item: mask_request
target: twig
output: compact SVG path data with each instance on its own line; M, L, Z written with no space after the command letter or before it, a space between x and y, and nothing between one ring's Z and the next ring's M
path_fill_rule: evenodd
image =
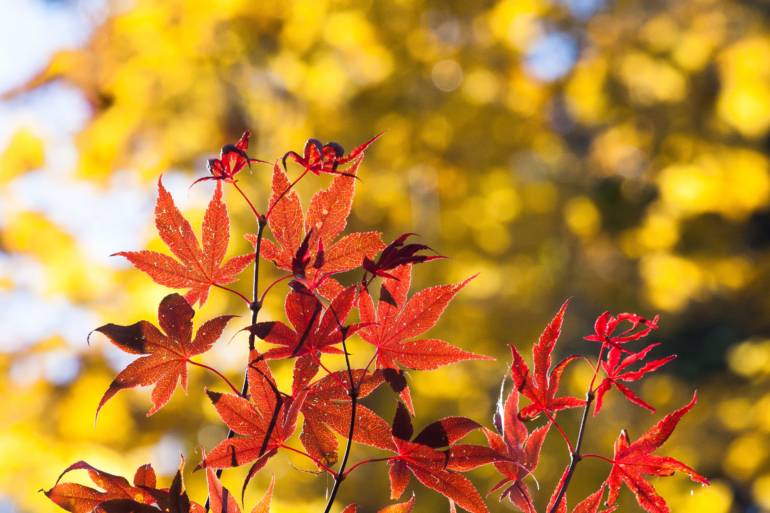
M324 513L329 513L333 505L337 493L342 482L346 476L345 470L350 454L355 428L359 390L354 383L352 370L346 345L347 329L343 327L342 334L342 345L350 384L349 395L351 399L351 416L345 451L338 471L334 478L334 484L324 511Z

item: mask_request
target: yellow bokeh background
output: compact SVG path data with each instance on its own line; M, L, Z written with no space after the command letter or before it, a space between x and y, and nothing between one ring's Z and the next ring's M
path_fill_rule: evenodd
M79 13L84 35L76 44L56 44L31 68L24 44L7 51L30 71L0 92L0 352L0 513L58 511L38 490L52 485L62 468L81 458L112 473L130 475L137 466L151 460L168 480L182 454L193 463L226 433L200 390L219 383L193 370L188 397L178 391L166 409L147 420L148 391L118 393L93 425L94 406L116 372L126 362L98 336L87 346L87 332L105 322L155 321L157 303L168 291L108 254L145 247L164 251L151 223L156 180L160 173L194 226L199 226L210 186L186 187L205 172L205 161L247 128L254 132L250 155L271 161L311 137L338 141L349 149L382 131L384 135L366 155L350 224L355 229L381 229L389 240L408 230L449 258L419 267L416 286L455 281L480 273L450 308L433 333L467 349L496 356L497 362L473 362L410 375L420 426L440 416L459 413L489 424L497 389L509 363L508 343L526 351L565 297L572 297L560 353L587 353L596 348L581 340L604 309L663 316L655 339L680 358L634 389L660 410L655 417L611 395L599 421L589 420L588 451L608 453L621 427L636 437L662 414L684 404L696 387L701 401L663 449L714 479L711 488L701 488L680 477L654 481L674 511L717 513L770 510L770 148L770 14L762 3L721 0L503 0L490 2L401 0L342 1L150 0L92 2L24 0L17 9ZM247 508L277 475L274 512L321 511L330 481L310 473L304 460L282 454L260 475L247 496ZM368 512L388 503L386 469L371 464L343 485L338 507L355 500ZM568 455L552 435L537 476L542 486L536 502L542 509ZM238 382L245 350L234 328L207 359ZM591 460L580 466L569 497L573 505L606 477L607 466ZM255 230L247 208L228 190L233 227L232 254L250 249L239 234ZM264 205L269 187L269 169L257 165L240 180L256 203ZM208 303L195 316L200 320L225 312L247 315L240 302L214 290ZM446 500L414 484L419 512L446 511ZM578 362L565 377L564 388L582 395L591 370ZM485 492L496 480L492 468L473 472L474 482ZM393 415L393 400L385 393L371 398L385 419ZM193 499L205 498L202 475L190 472L187 477ZM282 316L278 293L266 305L265 318ZM304 199L327 179L311 177L300 189ZM224 483L237 491L242 471L228 471ZM574 433L578 412L564 413L565 428ZM624 491L621 511L638 511L632 497ZM250 286L247 272L235 286L248 295ZM290 380L290 368L276 366L279 379ZM491 511L507 510L490 497ZM43 25L33 38L49 38Z

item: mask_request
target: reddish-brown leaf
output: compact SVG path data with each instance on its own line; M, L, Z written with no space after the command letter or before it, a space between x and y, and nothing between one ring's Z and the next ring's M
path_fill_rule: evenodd
M350 398L348 392L350 385L347 371L341 371L332 375L328 375L309 386L307 395L301 409L304 419L301 437L301 442L309 454L328 466L334 464L337 460L338 443L334 432L346 437L348 433L351 414ZM356 410L356 426L353 437L355 442L387 450L394 450L390 427L387 422L367 407L359 403ZM364 369L353 370L354 385L361 384L359 390L359 398L364 398L384 382L380 371L368 375L363 381Z
M484 502L471 482L456 471L464 471L492 461L497 457L489 457L487 461L472 462L473 458L484 459L481 453L486 447L475 453L475 446L458 446L454 443L471 431L480 427L476 422L457 417L447 418L426 427L413 441L409 441L413 431L409 414L403 404L399 403L392 427L393 440L396 456L388 460L391 491L391 499L399 498L408 484L410 473L424 485L442 494L463 508L473 513L488 511ZM460 447L459 452L460 456L453 464L451 451L455 447ZM430 443L437 447L448 445L448 449L441 451L416 440Z
M631 402L652 412L656 409L644 401L619 381L631 382L639 380L647 374L653 372L676 358L676 354L648 362L636 371L626 371L629 366L643 361L649 352L661 344L655 343L636 353L631 353L625 357L621 358L625 353L615 347L610 347L606 359L601 360L601 366L606 375L596 390L596 406L594 412L594 416L599 412L603 404L603 396L614 386Z
M508 498L517 508L526 513L534 513L535 510L531 495L524 479L532 473L538 465L541 449L550 427L550 423L536 429L530 434L520 418L519 405L519 391L514 387L504 401L504 391L501 386L500 396L495 417L495 424L499 434L485 429L484 431L491 449L504 456L506 459L500 459L494 463L495 467L504 477L490 492L507 485L499 499Z
M441 285L419 291L407 300L411 279L411 265L405 265L394 269L393 278L384 278L376 310L372 298L365 289L361 291L358 304L362 323L367 325L359 331L362 338L376 347L376 368L399 370L399 366L420 370L433 369L445 365L465 360L484 360L492 358L463 350L439 339L429 339L409 340L424 333L434 326L452 299L473 277L454 285Z
M511 346L513 361L511 368L511 374L516 388L533 403L521 410L520 416L525 419L534 419L544 412L552 413L564 409L584 406L585 401L574 397L557 397L561 376L568 364L578 357L572 356L564 359L551 370L551 357L556 343L560 334L564 315L569 302L565 302L541 335L538 341L533 347L533 369L531 373L522 356L515 347Z
M324 286L319 287L319 292L326 297L337 290L339 284L327 276L351 270L360 266L364 258L376 255L384 246L380 232L362 232L349 234L337 240L345 227L350 213L355 189L355 177L361 160L354 161L344 175L335 176L329 187L317 192L311 199L307 215L303 214L298 194L290 186L290 182L284 170L277 163L274 167L270 205L272 209L267 222L275 241L263 240L261 254L281 269L292 271L292 261L307 233L311 231L309 239L307 256L311 262L316 260L319 246L324 248L323 264L318 267L311 266L307 270L306 280L310 282L320 282L320 277L324 277ZM247 239L255 245L257 237L248 234Z
M187 386L187 364L193 356L206 352L220 336L227 323L233 316L228 315L217 317L208 321L199 327L194 339L192 337L192 319L195 312L185 298L178 294L172 294L165 297L159 305L158 314L159 323L163 331L146 321L142 321L126 326L110 324L99 327L95 331L102 333L115 345L128 353L144 355L127 366L113 381L103 396L97 408L97 414L107 401L121 390L141 386L154 385L152 396L153 407L148 411L148 416L162 408L170 399L177 385L180 381L184 390Z
M255 461L280 447L282 443L294 433L298 414L307 392L300 392L293 396L286 396L279 391L271 373L262 356L255 349L250 352L249 374L249 399L232 394L222 394L210 391L207 392L218 413L227 426L240 436L226 439L213 448L198 466L206 468L221 468L237 466Z
M638 503L648 513L666 513L670 511L665 501L646 480L644 476L671 476L677 471L687 474L695 482L705 485L710 484L708 480L683 463L671 457L663 457L651 454L668 439L681 419L697 403L697 392L688 404L666 416L634 442L630 442L627 432L623 430L615 444L614 461L607 483L609 490L607 504L612 506L617 500L620 488L623 483L634 493Z
M160 237L169 248L176 258L152 251L120 252L115 254L125 257L135 266L149 275L156 282L167 287L190 290L184 295L191 304L198 302L201 306L206 300L211 286L231 283L253 260L253 255L246 254L232 258L222 264L229 240L229 219L226 206L222 201L221 185L219 181L205 214L202 231L202 248L189 223L175 205L172 197L159 179L158 184L159 194L155 210L155 222Z
M128 512L139 513L150 513L159 509L173 513L203 513L203 508L187 498L181 475L183 467L183 461L170 488L156 489L155 474L150 465L144 465L136 470L133 486L123 477L108 473L94 467L84 461L80 461L71 465L61 473L55 485L45 493L47 497L64 509L73 513L124 513ZM64 475L75 470L86 470L94 484L102 490L74 483L59 483Z

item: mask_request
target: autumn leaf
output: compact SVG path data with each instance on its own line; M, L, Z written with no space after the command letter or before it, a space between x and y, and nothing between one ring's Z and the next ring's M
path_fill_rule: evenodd
M500 394L494 419L497 433L484 429L490 448L507 457L494 463L495 468L505 477L494 486L490 492L497 490L505 486L500 496L500 500L506 498L519 509L525 513L535 513L533 499L524 479L533 473L538 464L542 446L550 427L550 423L536 429L530 434L520 418L519 409L519 392L515 387L503 402L504 390L501 386Z
M219 415L228 427L239 436L225 439L212 449L198 466L205 468L222 468L238 466L256 461L255 465L262 466L294 432L298 414L307 392L301 392L294 396L287 396L279 391L271 372L264 359L256 350L252 350L249 355L250 361L248 371L249 393L248 399L234 394L223 394L207 390L208 395ZM254 473L249 472L249 479Z
M670 511L665 501L645 478L645 476L671 476L677 471L689 475L692 481L705 485L709 485L709 480L696 472L692 468L673 458L658 456L653 454L670 436L683 416L697 403L697 392L688 404L666 416L631 444L627 433L624 429L615 443L612 469L607 479L609 491L607 505L613 505L617 500L623 482L634 494L639 505L649 513L666 513Z
M329 466L337 462L338 443L335 433L347 437L351 415L351 405L349 393L351 386L348 371L341 371L323 377L309 386L307 395L301 409L304 419L300 440L308 453L322 463ZM377 414L359 402L356 409L356 420L353 438L355 442L387 450L394 450L389 424ZM357 386L358 399L366 397L383 383L382 372L368 373L362 369L352 370L353 386Z
M469 419L458 417L450 417L430 424L412 440L413 429L409 413L403 403L399 402L391 429L396 455L388 460L391 492L391 499L398 499L409 484L410 474L425 486L440 493L471 513L487 513L488 509L478 492L469 480L459 473L495 461L498 457L497 453L481 446L466 446L479 448L478 453L472 454L468 449L455 454L451 451L457 446L457 442L472 431L481 428L479 424Z
M565 302L540 336L538 341L533 347L533 367L532 372L515 346L511 346L513 361L511 368L511 374L516 388L533 403L521 410L520 415L522 419L533 419L537 417L543 412L552 413L564 409L584 406L585 401L574 397L557 397L561 376L568 364L578 357L571 356L564 359L551 369L551 357L556 343L560 334L564 315L569 302Z
M630 313L621 313L616 316L611 315L610 312L605 312L596 319L594 326L594 334L584 337L584 340L596 342L616 349L623 352L630 352L622 347L626 343L638 340L647 336L651 332L658 329L658 325L659 315L650 320L636 314ZM619 333L614 333L624 322L628 326Z
M263 239L261 249L262 257L273 262L277 267L291 272L293 261L306 235L312 231L306 242L309 249L306 256L311 262L317 258L319 248L324 248L323 264L318 267L312 267L307 270L306 280L313 281L317 274L329 276L348 271L360 266L364 258L376 255L384 246L380 232L354 232L337 239L344 229L351 210L355 184L354 178L361 162L358 158L346 172L352 176L336 176L328 188L316 192L311 199L307 214L304 215L298 193L290 187L290 183L284 171L277 163L274 167L268 222L274 240ZM319 291L325 297L334 297L342 287L332 278L326 278ZM256 245L256 235L246 235L250 242Z
M172 481L171 488L157 489L155 473L150 465L143 465L137 470L132 485L125 478L102 471L83 461L76 462L63 471L52 488L44 492L48 498L64 509L73 513L124 513L128 512L139 513L152 513L160 510L172 513L203 513L203 507L189 500L185 491L182 476L184 460ZM74 483L60 483L64 475L75 470L87 470L90 478L101 490Z
M250 131L245 131L235 145L229 144L222 147L220 153L219 158L208 159L207 164L207 168L211 176L200 178L193 182L194 185L200 182L211 180L221 180L227 182L233 182L236 175L247 166L255 162L268 163L262 160L250 158L247 153L249 143L249 139L251 135Z
M362 338L376 347L376 368L389 369L398 372L401 366L417 370L427 370L465 360L490 360L490 357L466 351L439 339L414 339L434 326L452 299L473 277L454 285L441 285L421 290L408 299L408 294L411 284L411 265L404 265L394 269L392 278L384 278L376 310L372 299L367 290L361 290L358 301L361 322L368 325L362 328L359 333ZM403 387L394 387L412 411L408 388L404 380Z
M120 390L141 386L154 385L152 396L153 406L146 415L151 416L169 401L177 385L181 381L183 389L187 390L187 366L191 357L208 351L220 336L227 323L233 316L227 315L214 318L201 325L192 339L192 320L195 312L185 298L178 294L172 294L165 297L159 305L158 318L162 331L148 321L141 321L127 326L108 324L93 330L105 335L115 346L128 353L145 355L132 362L115 378L103 396L97 408L97 415L106 402Z
M601 368L607 374L595 391L596 405L594 412L594 416L599 413L603 403L603 397L614 385L629 401L654 413L656 409L647 403L621 382L630 382L637 381L646 375L658 369L676 358L676 355L672 355L645 363L642 367L634 371L625 370L630 366L643 361L650 351L661 344L655 343L649 345L637 353L632 353L628 356L622 357L624 353L615 347L611 347L606 358L601 361Z
M226 207L222 200L221 184L218 183L204 216L202 231L202 246L198 241L189 223L177 208L172 198L159 179L158 184L159 194L155 209L155 223L160 236L176 258L152 251L120 252L114 254L126 258L136 267L146 273L157 283L172 288L189 290L184 297L192 304L205 304L211 286L228 284L236 280L237 275L255 260L253 254L246 254L234 257L222 264L229 241L229 218Z
M430 255L418 254L418 252L427 250L433 251L428 245L413 243L405 244L406 238L416 234L410 233L403 233L387 246L383 250L376 261L366 257L364 258L363 265L364 270L372 274L372 277L377 276L394 279L398 279L388 271L390 271L402 265L422 263L438 259L446 258L438 254Z
M351 163L356 166L363 157L365 150L383 134L379 134L358 146L346 155L342 146L334 141L324 144L313 138L307 140L301 155L294 151L287 152L283 157L282 161L284 170L287 166L287 161L292 160L304 168L305 172L311 172L316 175L323 173L351 176L356 175L347 170L342 170L338 167Z

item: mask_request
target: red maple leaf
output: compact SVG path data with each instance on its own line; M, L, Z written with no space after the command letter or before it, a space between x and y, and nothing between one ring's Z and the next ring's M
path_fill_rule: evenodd
M544 412L549 414L564 409L584 406L585 401L574 397L556 397L562 373L570 362L578 357L572 356L563 359L551 370L551 356L561 331L564 315L569 301L566 301L542 333L538 341L533 347L533 368L532 373L523 358L515 347L511 346L513 361L511 368L512 378L517 389L533 403L521 410L520 415L522 419L534 419Z
M494 420L498 434L485 429L484 433L488 439L489 447L508 458L494 463L495 467L504 477L489 492L494 491L506 486L500 496L500 500L506 498L524 513L535 513L535 509L531 495L524 479L532 473L538 465L541 449L548 432L550 424L545 425L529 433L524 423L519 418L519 392L515 387L503 402L503 386L501 389Z
M324 144L313 138L307 140L302 155L294 151L287 152L283 157L282 162L285 170L288 159L292 160L304 168L306 172L311 172L316 175L323 173L335 174L349 176L355 176L355 172L338 170L339 166L345 165L350 163L357 164L363 157L365 150L383 134L379 134L354 149L346 155L342 146L334 141Z
M376 311L372 299L366 288L361 291L358 302L361 321L365 326L358 332L362 338L376 347L376 368L400 372L400 366L417 370L427 370L465 360L488 360L492 358L463 350L440 339L414 339L434 326L452 299L473 277L458 284L434 286L420 291L407 300L411 282L411 265L402 265L393 270L393 278L384 278ZM408 388L404 382L398 391L409 409L413 411ZM385 374L392 386L394 381Z
M134 266L148 274L155 282L171 288L190 289L185 295L190 304L204 304L211 286L228 284L234 281L239 273L254 261L254 254L246 254L234 257L222 264L229 241L229 218L226 207L222 200L221 184L218 183L212 198L205 213L202 229L202 246L198 241L190 224L176 207L172 198L159 179L158 184L159 194L155 209L155 222L159 235L177 259L155 251L120 252L113 254L127 258Z
M256 461L248 475L247 482L277 451L284 441L294 433L299 412L306 393L301 391L294 396L287 396L279 391L271 372L264 359L256 350L252 350L249 355L250 361L248 371L249 397L245 398L234 394L223 394L206 390L219 415L228 427L239 436L225 439L212 449L198 467L224 468L237 466Z
M641 351L622 358L623 352L615 347L611 347L606 358L601 361L601 366L606 375L596 390L596 406L594 412L594 417L602 407L604 394L614 386L631 402L649 410L654 413L656 409L639 397L620 381L629 382L637 381L647 374L656 370L676 358L676 354L648 362L636 371L626 371L629 366L641 362L651 350L661 344L655 343L649 345Z
M115 513L125 512L140 513L156 513L160 510L170 513L203 513L204 509L200 504L190 501L185 490L182 476L184 461L183 461L169 488L156 488L156 474L149 464L139 466L131 483L123 477L104 472L83 461L76 462L63 471L52 488L44 492L53 502L71 513ZM75 483L60 483L64 475L75 470L87 470L90 478L101 490Z
M307 395L301 409L304 419L300 440L309 454L325 465L332 466L337 460L338 441L334 433L347 437L351 418L350 385L348 371L342 371L325 376L309 386ZM356 420L353 441L386 450L394 450L389 424L377 414L359 402L356 409ZM384 382L381 372L366 374L366 378L362 379L367 371L361 369L352 371L353 383L357 388L359 398L366 397Z
M377 260L375 261L367 257L364 258L363 267L366 272L371 273L373 277L377 276L396 279L394 275L388 272L399 266L408 264L423 263L434 260L446 258L438 254L430 255L422 255L417 253L421 251L434 251L428 245L413 243L405 244L406 238L416 234L410 233L404 233L397 238L384 248ZM364 283L368 286L368 282Z
M345 227L350 213L356 180L349 176L336 176L328 188L317 192L312 196L306 217L303 212L298 193L292 188L285 173L277 163L274 167L268 222L274 241L262 240L261 257L274 262L277 267L289 271L293 271L292 263L307 234L312 230L307 242L308 251L305 255L309 262L317 257L318 248L325 248L322 265L308 269L305 279L312 281L317 274L329 276L359 267L364 258L376 255L384 246L380 233L375 231L350 233L337 240ZM319 290L324 297L334 297L342 287L334 278L327 278ZM349 174L355 175L361 162L360 158L349 168ZM252 234L245 236L252 244L256 244L256 236Z
M658 329L658 324L659 316L656 315L651 321L637 314L629 313L621 313L616 316L612 316L609 312L605 312L596 319L594 327L595 334L584 337L584 340L598 342L626 353L630 352L621 346L631 341L635 341L647 336L652 331ZM614 333L622 323L627 323L629 327L617 334Z
M247 153L251 131L245 131L235 145L227 144L221 148L219 159L215 158L207 160L207 168L211 176L197 179L193 185L203 181L214 180L221 180L227 182L233 182L236 174L254 162L268 163L262 160L250 158Z
M115 346L128 353L145 355L134 361L118 374L103 396L97 408L97 415L104 404L120 390L141 386L154 385L152 396L153 406L146 415L150 416L164 406L170 399L179 381L187 391L187 363L191 362L191 357L208 351L220 336L225 326L233 316L229 315L217 317L208 321L199 327L193 340L192 335L192 320L195 312L185 298L178 294L172 294L165 297L161 302L158 309L158 319L162 331L148 321L140 321L127 326L108 324L93 330L104 334Z
M485 503L471 482L460 473L496 460L500 456L488 447L455 444L470 432L481 427L477 422L461 417L449 417L433 423L429 425L411 441L413 430L409 413L400 401L392 426L392 436L397 455L388 460L391 495L391 499L398 499L409 484L411 474L423 485L440 493L471 513L488 512Z
M339 292L328 307L324 308L320 301L314 295L292 291L286 296L285 307L286 315L294 329L279 321L261 322L247 328L251 332L267 342L281 346L267 350L262 357L266 359L278 359L296 357L295 370L294 390L300 389L314 377L319 367L320 353L343 354L336 345L341 343L343 338L353 334L360 328L360 324L345 327L344 323L355 301L357 287L351 286Z
M651 454L668 439L681 419L697 403L697 392L688 404L666 416L631 444L627 432L623 429L615 444L612 470L607 479L609 491L607 505L613 505L617 500L622 482L634 493L639 505L648 513L668 513L669 509L665 501L645 479L645 475L654 476L671 476L677 471L687 474L695 482L705 485L709 485L709 480L696 472L692 468L673 458Z

